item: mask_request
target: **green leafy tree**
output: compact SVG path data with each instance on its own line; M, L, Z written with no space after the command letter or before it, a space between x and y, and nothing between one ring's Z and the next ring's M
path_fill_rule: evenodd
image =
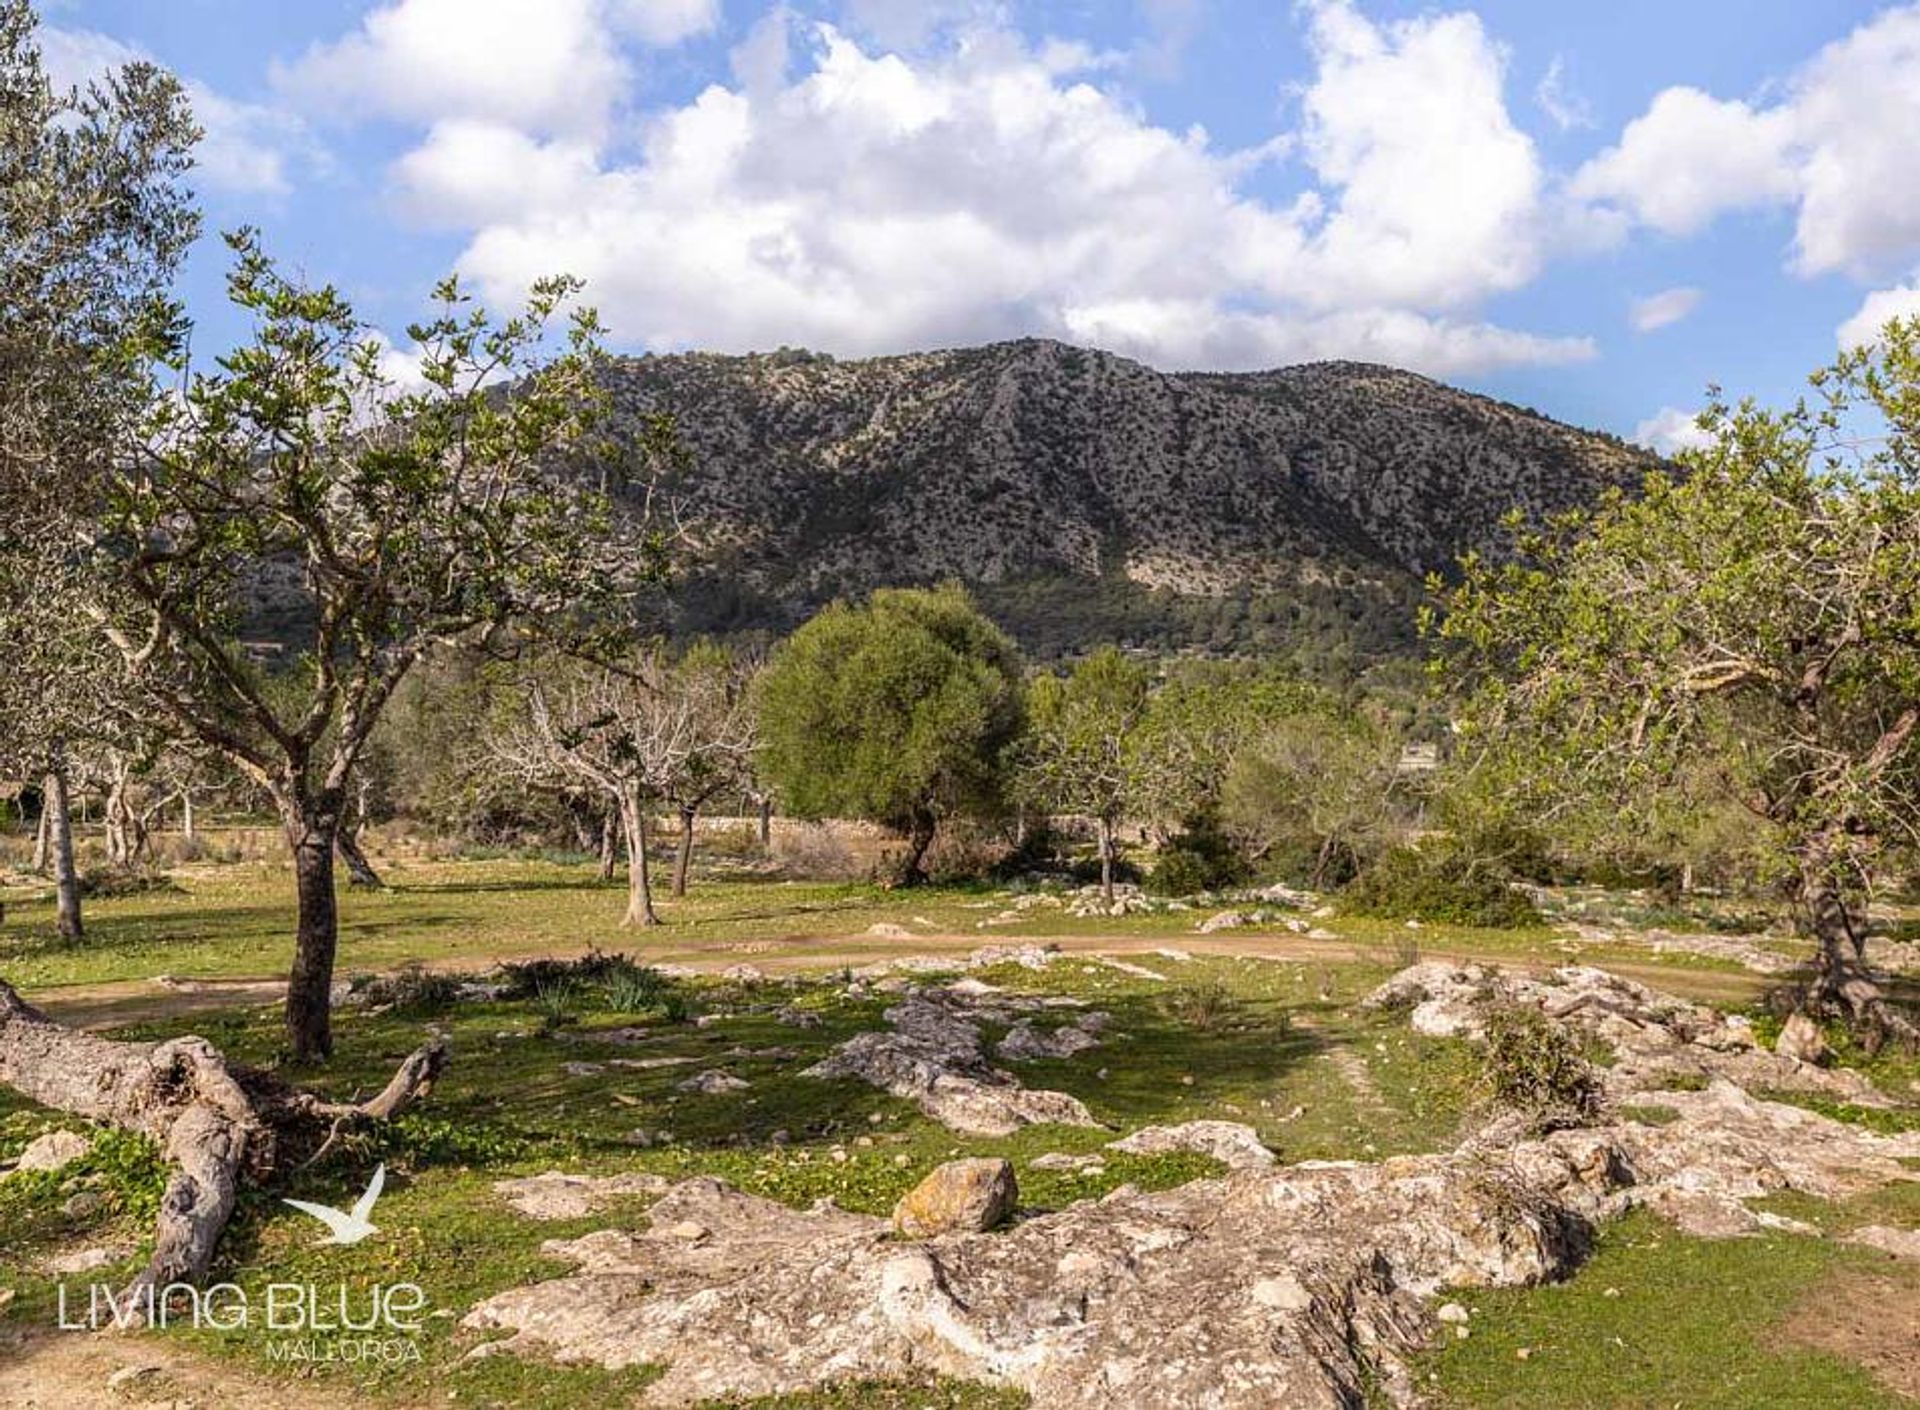
M1393 837L1398 819L1396 794L1402 739L1388 724L1361 713L1329 708L1278 717L1260 726L1233 756L1222 791L1221 815L1228 830L1252 856L1260 857L1291 844L1301 844L1311 859L1306 863L1308 883L1321 887L1346 881Z
M1046 673L1033 680L1028 693L1028 727L1018 752L1018 786L1023 799L1048 812L1081 814L1093 818L1097 828L1102 894L1109 907L1114 903L1114 867L1118 827L1137 808L1148 762L1139 733L1148 713L1154 676L1150 668L1107 646L1077 663L1065 677Z
M228 237L236 256L229 297L254 320L253 336L173 395L156 395L152 426L137 447L98 466L92 490L99 508L85 535L90 622L114 644L131 688L190 736L219 751L275 802L294 861L299 914L286 1008L287 1035L297 1058L316 1060L331 1053L330 999L338 928L333 861L356 767L393 692L432 648L609 617L654 562L645 542L622 526L577 459L598 450L597 323L590 311L563 312L577 285L561 278L535 284L525 314L494 323L449 280L437 290L438 314L408 332L420 350L423 387L406 391L383 374L380 342L335 289L306 287L283 276L247 231ZM248 614L270 582L292 576L307 625L305 649L294 664L272 672L239 646Z
M1920 1028L1890 1005L1865 963L1863 904L1885 849L1920 829L1920 355L1920 322L1891 324L1875 346L1848 354L1813 378L1814 398L1782 411L1716 403L1702 418L1712 444L1684 457L1684 475L1654 474L1639 497L1619 496L1523 536L1520 557L1504 563L1472 562L1438 618L1457 680L1474 691L1466 722L1468 745L1506 756L1510 786L1536 809L1605 807L1630 828L1679 781L1708 768L1724 794L1745 808L1792 880L1802 926L1818 951L1808 1004L1843 1013L1869 1032L1920 1038Z
M199 225L184 179L198 135L179 83L149 63L131 63L78 90L53 87L35 42L36 16L27 0L0 0L0 664L0 769L41 778L60 933L78 940L83 924L68 807L74 747L102 725L115 705L111 656L73 632L75 567L70 556L74 517L90 503L85 476L116 448L144 404L146 361L173 344L179 312L166 296L173 275Z
M860 606L836 602L805 624L775 651L759 690L760 768L792 812L801 817L841 816L870 820L906 833L909 847L899 878L909 886L926 880L923 861L943 818L993 811L1001 801L1004 753L1018 734L1023 713L1018 655L1011 641L981 614L961 587L934 589L882 589Z

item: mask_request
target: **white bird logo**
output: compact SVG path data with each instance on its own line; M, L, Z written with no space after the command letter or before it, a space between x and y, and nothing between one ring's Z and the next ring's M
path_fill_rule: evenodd
M319 1245L354 1245L378 1230L368 1218L384 1186L385 1168L383 1162L376 1169L367 1188L348 1213L328 1206L292 1199L283 1199L285 1203L325 1224L330 1232L330 1237L320 1240Z

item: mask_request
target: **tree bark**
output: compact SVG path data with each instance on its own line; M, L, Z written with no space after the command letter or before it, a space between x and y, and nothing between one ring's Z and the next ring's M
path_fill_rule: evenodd
M36 829L35 845L30 868L36 874L45 874L49 866L50 828L51 813L44 789Z
M384 889L383 880L368 858L358 842L357 829L342 825L337 833L336 850L340 859L347 865L350 887L364 889Z
M924 859L934 840L938 821L932 812L923 810L913 815L908 832L908 851L898 879L898 884L903 887L915 887L927 883L930 879L924 867Z
M686 894L694 842L694 832L697 815L697 806L683 804L679 810L681 830L678 844L672 881L671 894L676 899L684 898Z
M58 934L66 941L79 941L84 935L79 878L75 860L71 813L71 801L64 769L56 768L46 776L44 806L47 818L50 857L55 884Z
M337 816L322 809L288 805L285 827L293 855L297 894L296 948L286 998L285 1023L294 1058L302 1062L320 1062L332 1056L331 993L338 938L338 913L334 882L334 856L339 825Z
M621 926L653 927L661 923L653 904L649 866L646 801L637 789L628 788L621 793L620 808L628 855L628 904Z
M1865 963L1865 929L1856 916L1847 894L1844 871L1831 839L1817 837L1802 853L1800 889L1806 925L1817 946L1815 977L1806 994L1810 1008L1841 1013L1874 1044L1893 1036L1911 1045L1920 1043L1920 1026L1895 1010Z
M190 845L196 840L195 806L191 789L183 789L181 793L182 815L182 835L185 842Z
M207 1273L243 1182L265 1183L325 1149L339 1130L389 1117L428 1093L445 1065L446 1047L438 1038L409 1057L377 1098L357 1105L331 1103L262 1073L231 1065L205 1040L191 1036L154 1043L117 1042L61 1026L23 1001L9 985L0 980L0 1081L42 1105L144 1134L157 1142L172 1171L160 1204L152 1256L127 1293L157 1293L174 1283L197 1284Z
M599 854L599 875L602 882L612 882L615 873L620 823L618 809L608 809L602 820Z
M1114 857L1114 828L1112 820L1104 815L1097 819L1099 856L1101 867L1101 884L1104 903L1110 910L1115 902L1113 867Z

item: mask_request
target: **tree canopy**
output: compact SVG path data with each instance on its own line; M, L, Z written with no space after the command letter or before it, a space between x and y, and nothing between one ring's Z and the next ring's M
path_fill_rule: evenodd
M1004 753L1019 731L1022 718L1021 674L1016 649L975 607L963 589L952 587L878 590L863 604L834 603L803 626L775 652L759 691L762 770L792 812L804 817L841 816L867 819L908 833L909 851L901 877L909 883L924 879L923 860L942 818L991 811L1001 803Z
M1472 561L1436 619L1456 680L1473 691L1463 728L1487 768L1500 769L1513 796L1536 808L1606 807L1627 827L1665 806L1675 783L1707 774L1764 829L1795 886L1805 930L1819 945L1819 975L1808 996L1881 1028L1914 1029L1889 1009L1864 967L1861 901L1887 845L1915 839L1920 819L1920 323L1906 322L1812 378L1814 395L1783 411L1717 401L1702 418L1712 442L1645 486L1522 535L1520 557L1506 562Z

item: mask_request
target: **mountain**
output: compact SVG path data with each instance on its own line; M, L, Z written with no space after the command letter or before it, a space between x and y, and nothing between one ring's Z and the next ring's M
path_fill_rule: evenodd
M619 413L671 412L688 459L655 490L681 522L690 567L679 609L689 628L788 627L828 600L881 586L961 579L1033 650L1047 656L1110 638L1163 649L1289 649L1307 642L1361 659L1405 647L1420 576L1449 567L1466 548L1497 546L1502 516L1516 507L1531 514L1587 503L1609 485L1636 485L1658 459L1622 442L1392 368L1334 361L1248 374L1166 374L1117 356L1037 339L854 361L795 351L741 357L699 354L612 359L605 377Z

